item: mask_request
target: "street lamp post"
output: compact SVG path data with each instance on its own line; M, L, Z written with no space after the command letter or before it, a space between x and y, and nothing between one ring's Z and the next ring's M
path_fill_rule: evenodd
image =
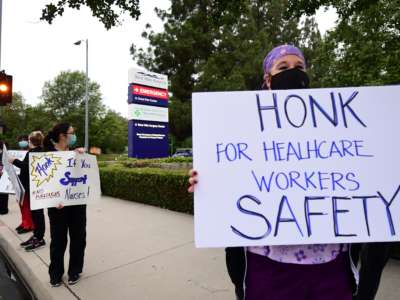
M76 45L80 45L82 41L85 41L86 47L86 73L85 92L85 135L84 146L87 152L89 151L89 118L88 109L89 111L88 102L88 54L88 39L84 40L80 40L74 43Z

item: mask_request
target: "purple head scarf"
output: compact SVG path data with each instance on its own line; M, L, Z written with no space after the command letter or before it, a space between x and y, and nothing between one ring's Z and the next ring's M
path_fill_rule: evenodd
M277 60L282 57L288 55L295 55L302 59L304 61L305 61L304 56L301 50L293 45L285 44L281 45L274 48L268 53L263 62L263 66L264 74L269 73L272 67L276 61Z

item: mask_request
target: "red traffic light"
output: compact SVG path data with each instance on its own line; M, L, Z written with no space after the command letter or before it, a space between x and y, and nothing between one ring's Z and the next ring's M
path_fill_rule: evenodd
M12 102L12 77L11 75L7 75L4 71L0 71L0 106L3 106L7 104Z

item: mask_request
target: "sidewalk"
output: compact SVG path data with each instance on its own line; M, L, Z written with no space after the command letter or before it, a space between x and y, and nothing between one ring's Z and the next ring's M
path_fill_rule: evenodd
M193 241L193 216L108 197L102 197L101 201L88 207L88 231L85 267L82 280L74 286L64 285L58 288L51 288L48 282L49 245L33 253L27 253L18 246L20 242L29 238L30 234L17 235L14 230L20 219L19 210L15 202L10 198L10 214L0 217L0 244L12 258L31 286L39 295L40 300L54 299L59 300L69 299L122 300L138 299L143 300L162 300L166 299L183 300L199 299L203 300L212 299L219 300L234 299L233 289L226 272L223 249L195 249ZM391 261L385 271L384 277L377 300L397 300L400 290L400 261ZM47 222L46 239L49 243Z
M20 219L19 208L11 198L9 203L10 213L0 217L0 239L4 238L9 245L8 252L15 254L15 258L27 265L26 275L35 283L35 288L42 296L39 300L54 299L59 300L70 299L119 300L138 299L142 300L169 299L202 299L231 299L235 296L225 269L223 249L195 249L193 241L193 216L108 197L102 197L101 201L88 207L87 244L85 259L85 266L82 280L74 286L50 287L47 272L49 261L49 245L32 253L27 253L18 246L20 242L29 238L31 234L17 235L14 230ZM46 224L46 242L49 242L48 222ZM64 275L64 283L68 279Z

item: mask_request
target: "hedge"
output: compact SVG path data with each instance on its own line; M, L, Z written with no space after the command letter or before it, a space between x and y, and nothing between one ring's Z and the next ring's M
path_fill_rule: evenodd
M101 189L104 195L151 205L160 207L175 211L193 214L193 196L187 192L188 184L188 178L187 171L183 170L167 170L151 168L128 168L117 165L100 166Z
M139 163L137 162L144 163L154 163L152 164L159 163L192 163L193 161L192 157L175 157L157 158L145 159L131 158L122 156L117 160L122 162L131 163Z

